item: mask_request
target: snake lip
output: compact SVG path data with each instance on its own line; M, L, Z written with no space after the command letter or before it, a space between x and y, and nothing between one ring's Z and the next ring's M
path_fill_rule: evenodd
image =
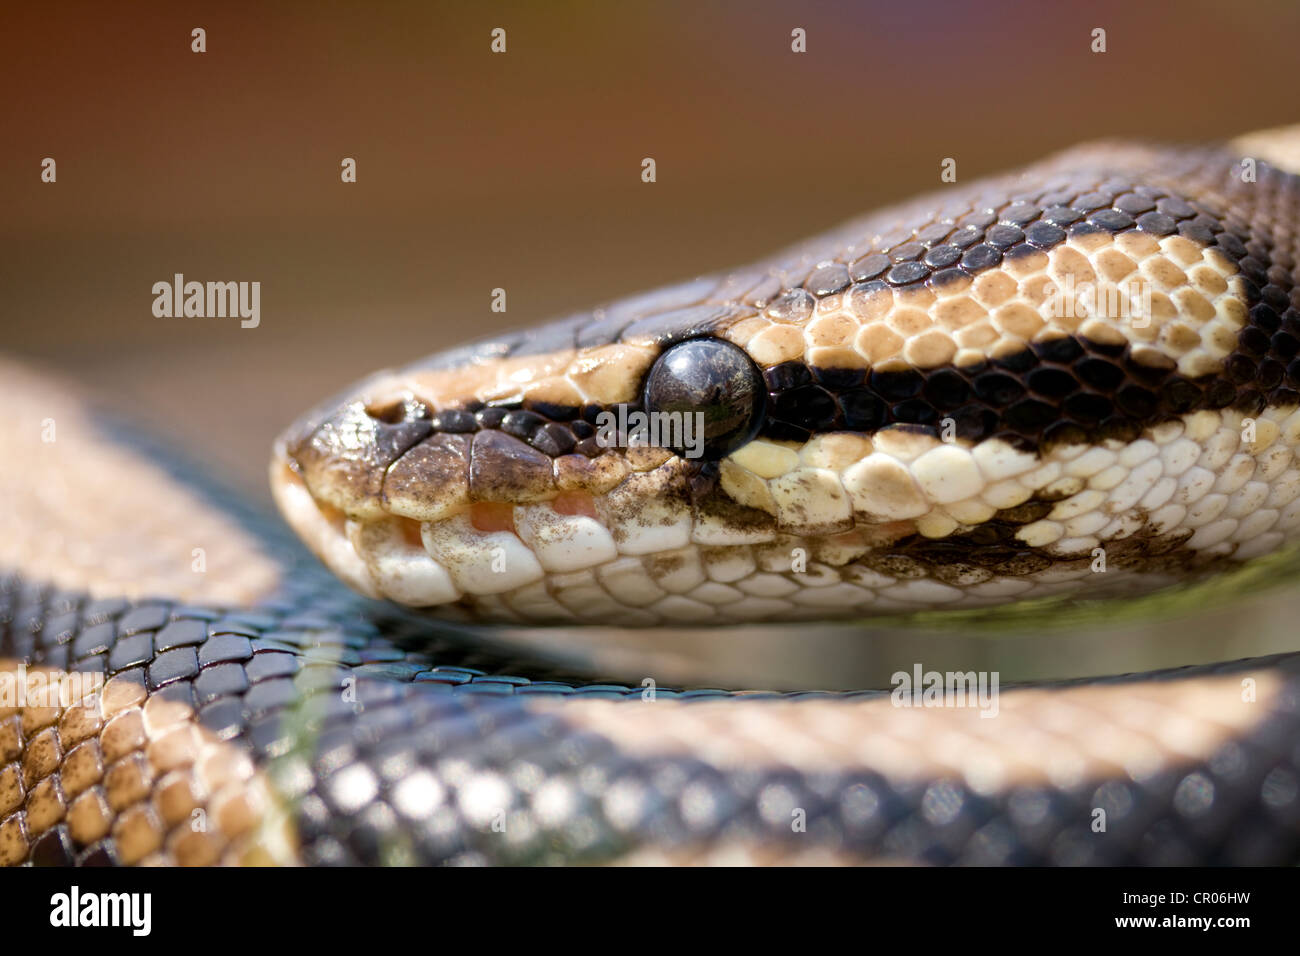
M290 525L312 552L349 586L366 596L388 598L405 605L424 608L453 604L465 598L512 592L542 580L546 574L576 571L607 564L619 557L613 534L602 520L590 494L574 491L560 492L548 500L524 504L499 501L475 501L435 519L423 521L386 512L375 518L350 514L313 494L306 476L284 443L278 442L270 465L270 483L275 502Z
M379 597L364 565L347 542L345 516L340 512L314 500L299 470L277 441L276 451L271 461L269 479L274 502L290 526L309 549L351 588L370 597Z

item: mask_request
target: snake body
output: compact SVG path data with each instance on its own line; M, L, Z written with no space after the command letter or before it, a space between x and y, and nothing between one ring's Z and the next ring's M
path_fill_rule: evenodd
M1183 149L1113 143L1080 147L1013 174L946 190L858 220L754 266L649 293L372 376L306 415L276 442L271 485L287 521L352 594L227 500L212 504L120 437L93 437L89 419L71 449L30 437L61 399L31 373L10 369L19 426L8 438L10 458L45 456L51 484L6 468L11 530L0 560L13 573L0 590L0 674L102 674L96 693L39 707L0 700L0 861L68 863L725 861L1067 863L1292 860L1300 843L1300 679L1293 656L1005 692L991 721L972 708L903 707L887 692L783 695L583 683L524 661L448 644L444 621L524 625L527 641L587 625L654 628L857 618L1153 592L1281 551L1300 535L1300 178L1227 146ZM69 525L67 475L94 454L120 517L134 498L140 538L154 542L205 514L203 558L224 570L179 582L161 544L153 572L100 560ZM659 441L633 435L636 415L667 423ZM101 533L122 554L122 518ZM85 419L75 403L55 418Z

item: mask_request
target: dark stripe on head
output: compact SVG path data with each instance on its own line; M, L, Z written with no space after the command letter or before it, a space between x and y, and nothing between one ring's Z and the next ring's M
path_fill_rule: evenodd
M892 425L915 425L938 436L950 418L957 437L974 441L998 436L1022 450L1041 450L1054 445L1112 438L1131 442L1147 427L1198 410L1231 407L1253 414L1268 406L1300 406L1300 362L1286 361L1271 342L1263 356L1239 349L1227 360L1225 374L1191 378L1177 373L1172 359L1163 368L1135 361L1130 346L1111 346L1072 336L1037 344L1011 356L963 367L890 371L810 368L796 361L775 366L764 372L769 391L769 415L761 434L777 440L805 441L818 432L841 430L868 432ZM1300 317L1290 317L1288 339L1300 333Z

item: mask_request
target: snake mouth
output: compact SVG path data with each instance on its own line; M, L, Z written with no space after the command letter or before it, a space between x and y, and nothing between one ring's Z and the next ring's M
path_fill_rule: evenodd
M588 491L563 491L546 501L524 504L482 500L462 505L431 521L391 514L375 517L356 517L314 497L290 457L281 450L271 465L271 486L276 503L297 534L331 570L354 589L368 596L387 598L411 607L431 607L452 604L468 595L474 597L516 592L548 576L610 565L620 556L613 535Z
M580 421L568 425L584 442L545 450L554 426L536 426L528 442L511 430L516 423L505 413L469 434L459 430L462 418L475 419L473 403L438 405L408 387L408 381L382 372L338 400L326 403L296 422L276 442L269 478L277 506L304 543L346 584L365 595L455 615L457 605L483 616L506 620L567 621L597 615L616 615L627 623L650 625L665 617L637 609L666 596L647 576L646 561L663 571L669 555L700 544L699 518L692 499L691 477L700 471L664 447L644 445L583 446L601 440L582 431ZM605 591L599 608L570 594L557 604L553 584L576 585L584 574L617 591L617 606ZM525 422L536 414L515 412Z

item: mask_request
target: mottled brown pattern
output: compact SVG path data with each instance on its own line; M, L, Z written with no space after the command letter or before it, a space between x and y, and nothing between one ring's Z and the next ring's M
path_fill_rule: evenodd
M276 797L246 755L199 724L192 708L149 690L133 677L116 676L103 683L102 675L23 666L11 660L0 662L0 681L10 694L26 676L26 706L17 699L0 700L0 865L57 862L76 857L86 864L196 865L292 862L292 835L275 806ZM43 688L74 676L78 694L60 696Z

